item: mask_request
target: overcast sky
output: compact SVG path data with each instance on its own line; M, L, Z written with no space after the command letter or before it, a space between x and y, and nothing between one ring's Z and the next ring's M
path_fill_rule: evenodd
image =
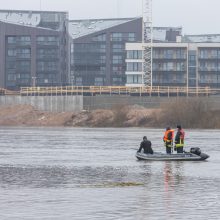
M220 34L220 12L219 14L220 6L220 0L153 0L153 20L154 26L183 26L183 34ZM34 10L56 10L69 11L70 19L106 18L127 17L134 17L141 16L142 12L142 0L0 0L1 9Z

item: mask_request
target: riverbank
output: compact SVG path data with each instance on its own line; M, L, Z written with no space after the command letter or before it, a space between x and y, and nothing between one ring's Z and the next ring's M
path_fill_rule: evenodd
M110 109L100 109L89 111L82 111L77 113L71 112L51 113L53 112L40 111L29 105L17 105L0 107L0 126L58 126L81 127L146 127L163 128L169 126L173 127L177 124L182 124L186 128L197 128L220 129L220 110L212 109L210 105L200 100L184 100L172 102L161 105L160 108L150 109L137 105L117 105Z
M15 105L13 106L0 107L0 126L54 126L91 127L133 127L146 126L148 121L152 115L152 111L157 111L159 110L146 109L140 106L118 106L111 110L100 109L91 111L82 111L78 113L68 112L57 113L53 113L49 112L36 110L35 108L30 105Z

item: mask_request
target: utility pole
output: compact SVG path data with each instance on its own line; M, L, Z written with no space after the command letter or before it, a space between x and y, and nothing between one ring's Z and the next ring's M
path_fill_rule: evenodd
M153 55L153 31L152 12L152 0L142 0L143 19L142 36L142 49L143 47L142 54L143 63L142 66L142 83L143 85L151 88L152 90L152 67L153 61L152 63Z

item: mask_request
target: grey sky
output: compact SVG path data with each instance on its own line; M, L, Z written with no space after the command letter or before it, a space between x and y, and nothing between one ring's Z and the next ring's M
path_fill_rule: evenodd
M220 0L153 0L153 14L154 26L182 26L184 34L220 34L220 26L217 21L220 21L220 15L219 11L220 5ZM40 0L0 0L1 9L9 9L40 10L40 4L42 10L56 10L69 11L70 17L72 19L104 18L127 17L132 17L141 16L142 12L142 0Z

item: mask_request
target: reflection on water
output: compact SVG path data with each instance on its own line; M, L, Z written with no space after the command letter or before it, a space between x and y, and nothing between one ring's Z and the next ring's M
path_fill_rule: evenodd
M96 219L156 219L218 219L220 214L220 194L219 190L220 180L220 153L218 131L187 131L187 147L198 146L211 156L207 162L167 162L153 161L155 162L137 161L134 156L142 136L146 135L152 140L154 151L165 151L161 142L162 130L156 129L77 129L47 128L42 130L34 128L1 128L0 133L1 146L0 157L0 188L1 192L0 203L0 219ZM204 135L208 138L200 140Z

